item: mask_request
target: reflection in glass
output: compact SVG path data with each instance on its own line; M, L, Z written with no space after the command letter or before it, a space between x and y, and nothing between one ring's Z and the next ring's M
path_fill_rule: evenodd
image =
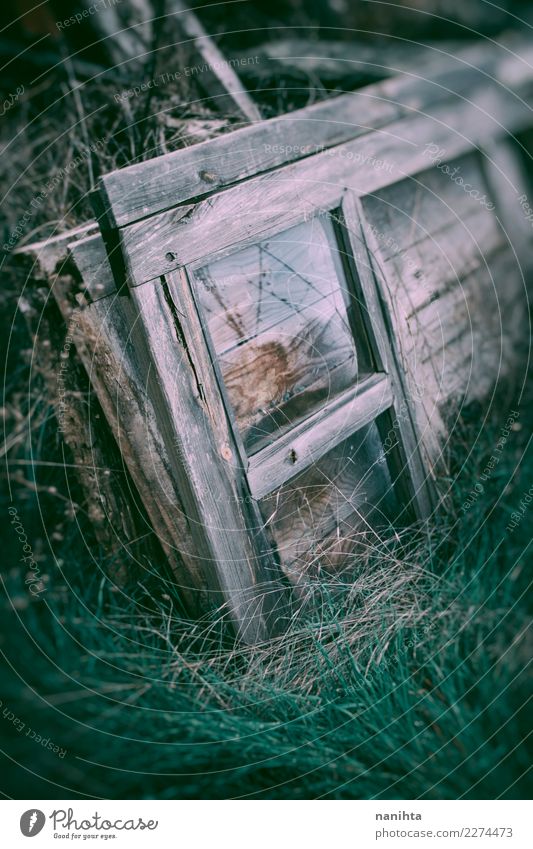
M342 268L331 222L323 215L313 219L215 262L195 272L199 299L217 357L228 396L247 452L254 453L320 407L327 400L352 385L358 377L358 360L347 308L349 298L344 285Z

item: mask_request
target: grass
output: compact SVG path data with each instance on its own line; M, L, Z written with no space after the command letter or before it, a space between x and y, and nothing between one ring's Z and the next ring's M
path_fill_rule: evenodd
M11 763L5 793L42 797L75 796L185 798L527 798L530 755L527 750L528 573L526 556L530 538L528 517L510 534L506 529L514 505L529 485L532 458L527 453L527 421L517 427L481 496L463 517L460 509L498 439L500 421L490 422L481 436L465 427L457 443L478 444L467 462L451 468L455 508L439 519L428 538L392 541L357 564L354 582L315 583L315 604L282 639L252 649L229 642L215 613L210 622L193 623L182 616L175 590L147 574L146 581L119 589L106 577L105 556L83 562L75 535L64 541L62 565L50 574L45 601L29 603L15 569L7 575L7 597L14 606L4 648L8 663L4 704L37 732L68 750L61 760L2 721L2 731L10 737Z

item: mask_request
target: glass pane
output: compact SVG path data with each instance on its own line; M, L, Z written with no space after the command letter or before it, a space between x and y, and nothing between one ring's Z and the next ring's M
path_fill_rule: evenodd
M359 376L356 348L346 306L347 296L332 225L326 216L319 216L218 261L195 272L199 297L227 391L246 450L250 455L280 435L335 395L352 385Z
M390 523L398 512L398 505L377 424L374 422L360 430L326 454L315 464L259 502L260 511L283 565L313 570L313 564L332 567L346 562L346 555L369 530Z

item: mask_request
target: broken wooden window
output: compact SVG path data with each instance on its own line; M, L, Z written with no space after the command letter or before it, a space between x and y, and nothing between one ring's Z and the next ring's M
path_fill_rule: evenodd
M273 634L291 596L305 594L306 581L321 570L346 571L364 545L385 538L397 526L428 515L435 500L434 480L446 450L447 416L460 404L488 393L496 378L511 372L523 307L520 264L531 248L530 229L505 174L516 173L516 188L524 184L506 133L530 128L528 66L476 45L461 52L460 68L437 60L421 79L411 74L395 76L371 86L103 176L95 198L99 225L67 240L77 283L61 281L53 291L66 315L76 284L83 289L76 342L151 522L187 599L202 600L201 609L225 603L240 634L251 642ZM47 269L59 268L59 249L46 247ZM516 80L517 98L509 98L509 80ZM461 175L460 185L441 164Z
M398 517L402 500L395 495L399 461L383 448L382 434L394 430L394 399L404 400L380 356L375 339L384 333L379 317L373 318L365 299L350 246L350 239L340 211L319 215L191 271L193 283L219 383L233 427L250 495L258 503L258 516L269 533L275 555L295 581L340 562L359 541Z
M144 352L159 421L182 493L185 517L198 541L202 561L223 572L236 619L250 623L249 605L259 605L266 620L276 619L281 577L300 587L321 570L349 568L351 553L391 532L391 525L426 516L431 500L410 407L396 363L387 312L369 256L358 195L349 188L352 156L329 158L320 154L271 176L259 177L209 199L121 229L128 289L138 312L136 346ZM263 203L263 183L272 182L270 202ZM296 204L287 187L297 188Z

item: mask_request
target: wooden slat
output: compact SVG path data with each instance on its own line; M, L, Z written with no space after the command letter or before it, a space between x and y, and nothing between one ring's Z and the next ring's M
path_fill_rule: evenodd
M68 250L80 274L83 286L82 290L88 294L91 301L97 301L115 292L115 283L104 242L100 233L69 244Z
M90 222L79 227L43 240L18 247L12 252L16 255L25 256L32 260L35 264L31 272L33 276L42 275L47 276L55 274L58 265L65 261L68 244L93 236L100 236L97 222Z
M516 360L516 350L523 334L524 301L520 309L521 276L510 245L498 224L495 212L482 206L473 209L471 199L457 186L451 187L448 175L434 173L425 186L408 179L363 202L374 267L383 275L383 291L392 321L391 332L397 343L401 367L406 377L408 394L414 399L421 444L430 466L441 463L440 454L448 433L443 417L465 400L484 397L499 378L508 374ZM464 165L469 180L492 199L479 157ZM389 230L403 250L398 251L376 237L376 231ZM442 214L436 214L435 198L442 196ZM428 204L434 209L433 214L428 214Z
M484 156L481 164L496 205L496 212L507 242L515 255L520 274L526 276L530 274L533 266L533 227L519 201L527 191L528 180L518 146L510 139L503 139L493 143L489 141L483 146Z
M430 43L425 44L393 39L383 39L378 47L371 41L351 35L350 40L340 41L300 37L291 37L290 30L286 38L277 38L245 51L241 55L248 58L255 57L258 53L262 62L251 76L260 82L264 79L271 80L276 74L298 70L319 79L324 86L332 85L347 87L346 82L373 77L377 81L403 71L425 75L423 70L434 71L437 63L470 53L474 59L474 50L479 58L487 58L487 52L482 53L471 45L466 46L464 41Z
M409 318L452 288L461 285L461 280L486 268L486 249L491 250L501 244L496 221L487 211L480 208L459 220L455 218L436 234L427 234L412 247L408 247L383 263L383 272L389 283L391 294L395 302ZM426 225L431 219L421 219Z
M131 344L137 318L133 305L128 297L111 296L79 309L74 327L75 344L120 450L124 462L136 487L152 526L172 568L176 583L187 602L191 613L206 613L214 602L208 595L203 574L175 480L171 472L171 463L158 425L154 406L146 390L146 380L137 352Z
M213 379L212 369L186 276L174 273L166 281L134 290L132 294L138 313L133 336L137 354L142 360L147 389L155 408L157 421L171 463L171 472L180 493L206 584L210 593L222 595L237 631L242 638L251 643L267 638L275 627L271 616L282 595L274 574L264 570L270 556L260 537L252 541L243 473L219 393Z
M344 191L349 188L361 195L377 191L409 174L415 174L431 165L426 153L426 145L433 144L445 149L450 160L472 149L474 145L498 133L502 124L512 129L530 120L529 109L507 98L499 98L488 89L477 91L476 109L469 103L456 103L435 108L427 115L407 119L329 152L325 151L310 159L255 178L198 203L185 216L179 207L122 229L119 236L131 285L139 285L183 265L207 260L206 252L215 253L254 243L279 231L279 219L282 214L286 228L296 224L307 216L333 208ZM370 158L388 164L388 168L369 167ZM287 192L289 186L291 196L290 215L287 214Z
M427 436L419 430L416 415L416 405L413 399L413 386L402 367L393 315L394 306L387 297L387 281L383 277L379 266L375 264L376 248L375 239L370 229L360 200L348 192L342 202L342 214L344 219L348 250L352 253L355 263L354 273L359 283L372 320L374 343L384 368L390 375L397 389L394 394L394 410L396 418L396 439L399 435L403 457L400 475L407 483L405 489L410 492L411 507L419 519L428 519L435 503L431 479L432 470L425 460L433 455L424 449Z
M203 615L225 601L220 589L210 589L206 581L202 562L187 519L166 443L160 428L153 400L147 390L146 365L150 357L144 356L137 329L138 315L134 305L127 295L108 294L92 303L75 306L78 289L66 272L68 248L72 251L74 238L88 239L87 234L98 233L96 225L92 224L20 249L18 253L26 253L35 263L33 273L36 277L45 276L72 335L78 355L87 373L149 519L172 569L175 581L188 605L191 615ZM110 269L102 268L103 277L109 281L111 277Z
M334 400L324 405L320 410L273 443L254 455L249 460L247 475L249 487L253 497L260 499L283 484L288 477L300 473L356 430L367 424L392 405L393 398L389 377L381 374L370 377L359 386L353 387Z
M229 99L231 103L246 120L254 122L261 121L260 111L243 85L232 66L202 25L197 15L179 0L168 0L166 14L175 16L176 22L186 38L191 40L193 46L199 58L198 73L197 78L200 84L209 95L218 98L223 98L222 105Z
M155 417L131 342L131 334L135 317L129 297L108 296L88 305L84 297L82 305L76 303L80 287L71 275L67 248L76 236L83 238L97 228L92 224L48 240L27 246L18 252L26 254L33 265L29 272L33 281L44 280L58 306L83 366L118 447L130 478L108 470L109 451L94 441L95 433L86 409L79 417L79 427L74 434L74 444L69 443L75 459L79 460L83 484L88 485L87 494L92 494L91 515L98 518L96 523L104 524L105 543L116 551L124 547L130 557L127 516L134 514L146 539L155 533L166 555L176 583L192 615L204 615L210 607L201 570L177 490L170 474L170 465L155 423ZM76 416L79 402L73 397L68 412L68 416ZM135 489L130 488L133 481L142 502L141 511L137 514ZM141 518L145 508L151 527ZM95 493L99 493L101 500L94 500Z
M363 200L376 231L382 257L388 259L402 253L427 239L430 232L432 238L443 244L455 241L449 230L451 224L463 225L466 231L468 219L490 211L480 202L483 197L485 205L493 205L480 169L480 156L475 151L451 160L440 158L442 166L456 172L456 177L462 178L473 190L479 191L480 198L472 197L441 168L435 167L430 156L426 157L425 170L420 173L411 175L405 182L400 181L383 188ZM473 224L470 240L477 239L476 232L480 224L479 220Z
M497 91L501 82L504 87L510 82L514 88L501 94L510 101L516 100L519 87L531 80L531 49L528 44L513 46L522 53L518 58L486 45L459 51L455 57L437 57L431 68L414 68L412 73L393 78L262 123L236 131L221 137L104 175L100 182L106 228L122 227L181 203L191 200L249 177L353 139L417 111L421 113L452 93L460 96L470 90L472 101L476 103L475 84L481 82Z

